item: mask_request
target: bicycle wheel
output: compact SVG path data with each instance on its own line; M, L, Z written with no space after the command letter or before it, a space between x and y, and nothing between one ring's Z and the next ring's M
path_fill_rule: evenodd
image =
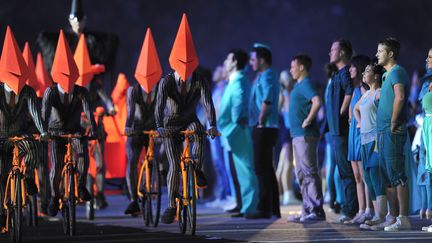
M94 180L93 176L89 175L88 174L87 181L87 188L92 196L92 199L89 201L85 203L86 213L86 218L89 220L94 220L95 215L95 211L94 204L95 206L94 191Z
M160 216L161 200L161 185L160 187L161 182L160 173L157 161L153 160L150 164L151 168L151 191L148 195L147 204L147 215L150 220L150 222L153 227L157 227L159 220Z
M63 219L62 222L63 227L63 231L65 235L69 235L69 219L70 221L69 214L69 210L66 201L63 201L63 206L61 210Z
M11 216L10 214L11 228L11 242L17 243L21 242L21 237L22 215L22 197L21 193L22 189L21 184L21 175L18 173L16 173L15 178L15 183L16 181L15 188L15 205L12 205Z
M187 225L187 207L183 205L183 185L182 174L180 171L179 175L180 181L178 197L179 200L177 200L178 206L177 204L178 220L180 231L181 234L185 234Z
M191 235L195 235L196 227L196 202L197 198L196 196L195 171L192 160L188 164L188 171L187 176L188 176L187 180L188 184L188 197L189 199L187 209L188 218L188 222L190 227L190 231Z
M148 214L147 205L149 199L148 194L146 188L146 176L147 178L146 172L146 168L143 168L142 170L142 174L141 185L138 185L139 189L143 196L140 198L141 202L141 210L144 223L145 226L148 226L150 223L150 218ZM145 166L145 162L141 165L144 166Z
M76 231L76 220L75 215L76 217L76 212L75 208L76 206L75 189L74 170L75 169L71 168L70 176L69 193L68 205L69 213L69 235L71 236L75 235Z

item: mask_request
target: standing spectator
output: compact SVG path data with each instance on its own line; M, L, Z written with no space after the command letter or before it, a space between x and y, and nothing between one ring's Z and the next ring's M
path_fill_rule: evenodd
M261 44L255 44L251 53L250 62L252 68L257 74L252 89L249 108L250 116L249 124L253 127L253 144L255 171L258 178L259 188L260 193L257 213L245 216L250 219L259 218L269 218L273 215L280 218L280 211L278 185L273 165L273 149L276 143L278 132L278 97L280 88L275 73L272 68L272 55L269 47Z
M323 196L322 192L321 179L318 172L317 157L317 145L320 134L316 120L316 116L321 105L321 100L309 77L309 73L312 63L311 57L304 55L297 55L292 59L290 72L297 83L295 85L291 93L289 111L290 109L289 119L291 127L290 133L293 139L293 144L296 162L295 169L300 186L303 199L302 213L298 216L290 217L287 221L298 221L302 222L312 220L325 220L325 213L323 209Z
M397 64L397 60L400 49L400 44L395 38L387 38L379 42L376 55L378 59L378 63L386 69L386 73L383 75L382 94L378 108L377 115L378 145L378 149L380 160L380 166L382 166L386 175L385 182L390 188L387 195L390 202L390 207L393 217L399 211L399 216L395 219L391 217L382 224L385 231L396 231L410 229L411 225L408 218L409 200L409 190L407 182L408 180L405 170L405 155L404 146L407 139L407 122L408 106L407 98L409 95L409 78L407 73L404 68Z
M294 161L292 139L290 134L289 111L289 102L290 94L294 86L295 82L288 70L285 70L280 73L280 81L281 89L279 97L279 109L282 122L279 129L279 142L282 148L280 152L278 166L277 164L276 175L279 187L280 199L282 205L296 204L300 201L296 199L293 188L293 177Z
M383 67L379 65L369 64L366 68L363 74L363 82L368 85L370 89L364 93L359 101L355 106L354 111L354 116L360 129L361 145L362 169L369 194L374 206L375 215L372 220L366 220L365 224L361 224L359 228L368 229L374 229L370 226L381 224L384 220L387 210L386 190L382 180L383 175L380 170L377 151L375 151L377 134L376 125L376 115L378 107L379 94L381 85L381 78L384 71Z
M354 90L350 105L349 112L350 125L349 126L348 153L348 159L351 163L356 183L357 197L359 208L356 216L352 220L346 223L355 224L362 224L366 220L372 218L370 210L370 202L367 190L364 185L364 180L363 169L360 150L361 150L360 131L358 124L354 116L353 111L354 107L360 99L362 95L366 90L367 85L362 82L362 73L364 72L365 68L370 61L369 57L362 55L355 55L351 61L351 65L349 70L350 76L353 81Z
M338 167L340 176L343 184L345 196L345 200L342 206L342 215L333 223L343 223L350 220L355 216L358 209L358 204L356 198L356 186L353 171L347 159L348 143L348 118L349 106L353 92L353 87L349 72L349 61L352 55L352 47L350 41L341 39L333 42L329 54L330 58L330 62L335 64L338 70L334 75L331 81L329 88L328 99L326 103L326 114L334 151L336 163Z
M229 75L229 81L220 103L220 112L218 118L218 124L231 149L231 151L241 192L242 206L240 212L232 217L242 217L249 214L256 213L256 209L258 202L258 184L254 169L253 154L253 145L251 139L251 131L248 122L248 106L250 91L250 83L243 71L248 61L248 57L247 53L239 49L232 49L229 53L224 63L224 66Z

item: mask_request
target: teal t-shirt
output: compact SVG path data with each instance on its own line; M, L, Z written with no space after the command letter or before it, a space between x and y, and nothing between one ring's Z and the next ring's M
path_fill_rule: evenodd
M316 90L309 77L305 77L301 82L297 82L294 87L290 94L289 113L289 117L291 137L310 136L319 137L319 130L317 125L316 118L307 128L302 128L302 124L308 115L311 109L312 102L311 101L312 98L318 95Z
M400 124L406 124L407 120L408 99L409 95L409 90L410 84L409 77L405 69L399 65L397 63L390 71L383 74L382 81L383 79L382 85L379 104L377 112L377 131L382 132L390 130L393 110L393 105L395 96L393 86L397 84L403 84L405 93L405 97L404 105L400 114L398 118Z

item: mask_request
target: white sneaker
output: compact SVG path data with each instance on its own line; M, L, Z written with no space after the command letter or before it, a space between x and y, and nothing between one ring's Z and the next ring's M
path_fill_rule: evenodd
M216 200L209 202L205 203L205 206L209 208L216 208L222 206L220 205L224 205L220 203L223 202L219 199L216 199Z
M343 224L347 221L349 221L353 219L347 216L342 214L341 216L331 222L331 223L336 224Z
M390 215L387 215L385 219L385 221L380 224L371 226L370 229L374 231L380 231L384 230L384 228L395 223L396 222L396 218Z
M431 224L429 227L428 226L426 231L432 233L432 226ZM423 228L422 227L422 229L423 229Z
M411 229L411 225L407 216L400 216L396 218L396 222L395 223L384 228L384 231L394 231L407 230Z
M428 226L426 226L422 227L422 231L424 231L428 232L428 229L431 228L432 228L432 225Z

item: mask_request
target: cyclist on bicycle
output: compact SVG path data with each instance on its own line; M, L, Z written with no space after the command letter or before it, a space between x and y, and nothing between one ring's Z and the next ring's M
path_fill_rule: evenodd
M87 118L92 124L88 135L93 138L95 123L93 115L90 111L88 101L88 93L85 88L75 85L78 75L78 70L69 47L61 30L51 72L52 78L57 83L46 89L43 100L42 112L44 120L47 124L49 133L53 135L68 134L83 134L85 131L80 123L81 117L81 112L85 113ZM59 209L59 200L60 196L59 187L66 149L67 140L54 137L50 142L50 151L51 167L50 180L52 196L50 202L48 211L51 216L55 216ZM86 183L89 164L88 149L88 142L86 138L74 139L72 145L78 156L77 166L79 174L78 181L78 188L79 198L84 201L88 201L92 198L86 187Z
M13 156L13 143L7 140L8 137L19 136L31 136L30 124L34 123L38 130L41 134L41 138L45 140L48 136L43 126L40 110L37 104L35 91L29 86L25 84L29 76L29 71L16 42L11 30L8 26L5 38L5 43L0 61L0 101L0 138L0 148L2 152L0 158L0 202L3 202L3 192ZM34 170L38 156L37 146L35 140L23 140L18 142L20 158L24 158L26 169L25 179L24 180L27 192L30 196L37 193L37 188L34 179ZM1 228L5 227L5 213L2 205L0 208L0 233L5 231Z
M198 59L196 55L192 38L185 14L184 15L169 58L171 66L175 72L169 74L160 81L157 98L156 113L156 125L159 133L164 139L164 147L168 158L169 166L169 170L167 179L169 204L162 217L162 222L166 224L172 223L176 215L175 200L179 185L179 166L182 142L178 135L178 132L185 129L199 131L204 131L205 129L198 119L196 113L197 104L201 101L206 110L210 124L209 135L213 137L219 133L216 127L216 117L209 84L198 71L194 70L198 67ZM192 138L193 143L192 154L197 164L196 171L198 187L205 187L207 183L201 168L203 140L202 136L197 135Z
M155 119L155 106L158 87L157 83L160 79L162 74L162 70L152 36L150 29L147 29L142 50L138 61L135 73L135 77L138 83L128 89L127 94L127 117L125 127L125 132L128 137L126 142L127 154L127 165L126 178L131 201L124 213L133 215L140 212L137 195L138 171L137 165L143 147L147 149L149 144L148 135L142 134L145 130L156 130Z

